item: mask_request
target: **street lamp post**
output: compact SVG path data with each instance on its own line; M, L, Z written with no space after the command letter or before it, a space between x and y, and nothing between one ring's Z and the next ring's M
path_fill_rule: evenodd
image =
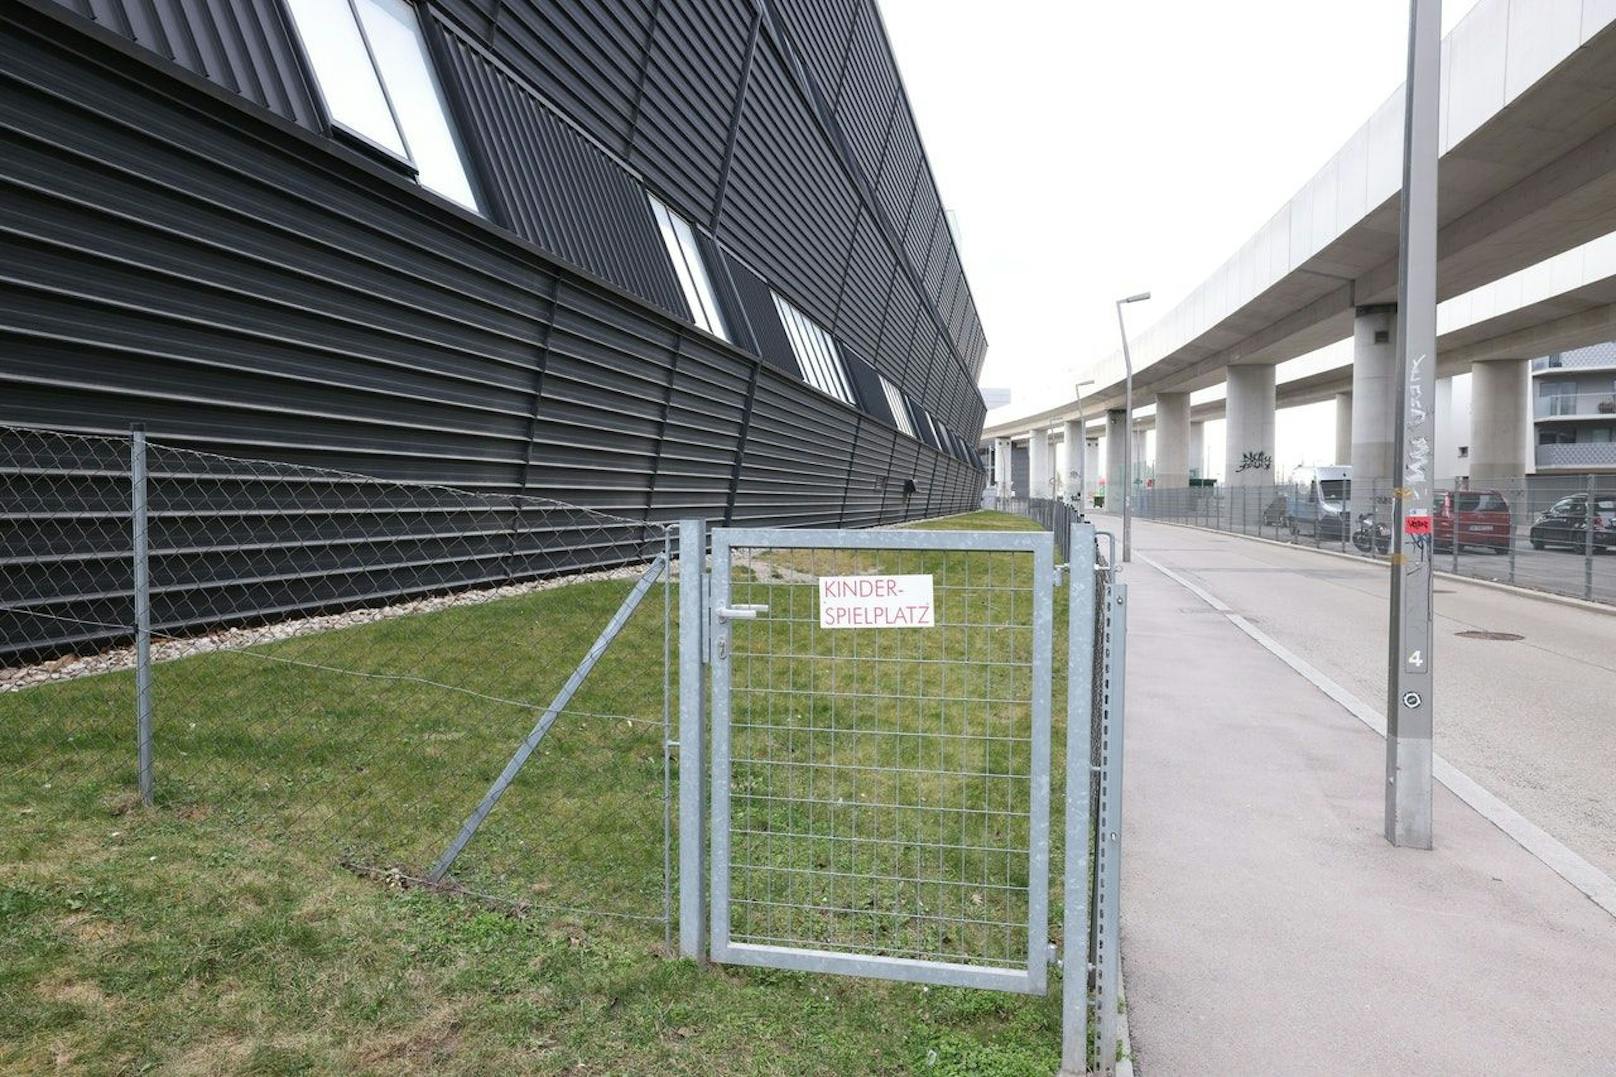
M1075 388L1079 431L1078 444L1074 447L1068 443L1068 469L1077 475L1076 492L1076 506L1081 515L1086 490L1086 420L1083 408L1082 394L1084 387L1095 384L1093 379L1086 379L1076 383ZM1076 454L1076 467L1072 463L1074 450Z
M1133 431L1133 372L1127 334L1122 309L1125 304L1148 300L1151 292L1146 291L1115 301L1125 366L1125 422L1123 454L1123 562L1131 562L1132 443Z

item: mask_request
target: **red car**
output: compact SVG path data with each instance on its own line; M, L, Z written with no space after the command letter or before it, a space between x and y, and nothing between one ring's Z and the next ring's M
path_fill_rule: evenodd
M1510 549L1512 520L1508 503L1499 491L1453 491L1444 494L1433 516L1433 536L1437 550L1451 550L1457 521L1459 547L1483 547L1497 553L1505 553Z

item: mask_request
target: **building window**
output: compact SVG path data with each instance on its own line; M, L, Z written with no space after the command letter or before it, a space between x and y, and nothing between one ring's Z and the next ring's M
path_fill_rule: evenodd
M895 424L900 431L911 438L917 438L899 389L884 376L878 375L888 406L892 413Z
M416 8L407 0L286 0L332 123L344 132L411 164L420 184L474 211L480 211L467 174L461 146L450 120L441 87L433 69Z
M811 385L849 405L855 405L855 398L842 361L830 334L790 303L777 294L773 294L774 302L805 380Z
M688 223L654 196L647 196L675 273L695 324L708 332L725 339L730 340L716 301L716 297L693 231Z

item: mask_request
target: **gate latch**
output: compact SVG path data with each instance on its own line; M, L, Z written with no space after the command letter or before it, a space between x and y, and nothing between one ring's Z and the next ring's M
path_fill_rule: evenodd
M737 605L716 608L713 612L717 625L714 632L714 646L716 659L721 661L729 658L729 631L728 622L739 620L756 620L760 614L768 612L769 608L768 604L735 604Z

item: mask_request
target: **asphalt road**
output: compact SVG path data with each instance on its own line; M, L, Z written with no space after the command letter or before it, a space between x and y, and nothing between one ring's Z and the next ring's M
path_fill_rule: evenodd
M1616 876L1616 610L1601 613L1439 577L1436 588L1436 747L1450 762L1609 875ZM1197 583L1372 707L1381 710L1385 696L1388 580L1384 564L1362 563L1200 530L1135 521L1134 548ZM1470 639L1459 633L1480 631L1519 634L1519 640ZM1095 518L1102 530L1118 530L1117 517L1100 515ZM1185 613L1201 615L1200 603L1186 594ZM1534 557L1575 559L1547 551ZM1608 553L1599 562L1616 563Z

